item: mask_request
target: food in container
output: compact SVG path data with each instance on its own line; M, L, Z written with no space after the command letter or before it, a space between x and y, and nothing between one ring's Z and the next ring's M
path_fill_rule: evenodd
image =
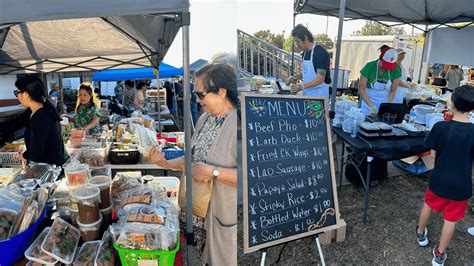
M117 199L121 197L124 192L132 190L138 188L142 187L143 185L140 181L142 177L140 171L135 171L137 172L120 172L116 174L112 182L111 190L112 196L113 199Z
M140 153L138 148L137 145L129 144L114 144L109 152L109 157L110 163L115 164L136 164L139 162L140 158Z
M0 168L0 186L6 185L13 181L13 180L21 170L20 168Z
M57 209L61 216L63 215L67 215L69 214L70 198L69 193L66 191L56 191L51 197L51 198L55 203Z
M68 264L72 263L76 251L80 236L80 232L73 226L60 218L56 218L53 224L41 246L42 251L48 255L59 260L59 261L63 263Z
M87 224L79 222L81 221L79 220L77 221L79 229L80 229L81 239L86 242L87 241L91 241L99 239L100 235L100 231L102 220L103 219L101 214L99 214L99 219L95 222Z
M41 246L48 233L49 233L50 227L46 227L35 240L25 252L24 254L27 259L32 262L33 262L32 265L35 265L35 263L39 263L41 265L55 265L58 261L57 259L50 256L45 253L41 250Z
M107 156L107 149L105 148L85 148L83 147L79 154L78 158L80 162L88 165L92 167L100 166L104 166L106 162Z
M89 185L97 187L100 189L100 202L99 207L100 209L104 209L108 208L111 204L110 189L111 183L111 179L109 176L105 175L99 175L101 176L96 176L90 179L89 181Z
M80 164L72 162L65 169L65 173L67 180L67 185L70 186L74 186L87 184L87 181L89 177L89 166L85 164Z
M86 186L75 190L73 193L74 197L77 201L79 213L78 222L82 223L87 224L93 223L97 221L99 217L99 213L100 191L98 187L92 186Z
M14 226L17 219L17 212L9 209L0 208L0 241L3 240L8 239L12 231Z
M73 266L85 266L94 265L95 259L97 255L97 253L101 244L101 241L91 241L89 242L85 242L82 246L79 252L74 261Z
M376 126L379 127L381 132L384 133L388 133L392 132L393 128L393 127L385 123L379 122L375 122Z
M76 129L71 129L70 136L71 134L71 138L84 138L85 136L85 130L74 128Z
M77 222L79 216L79 212L78 209L72 208L70 206L69 210L71 222L74 226L77 226L78 225Z
M102 231L105 231L111 223L112 221L112 211L113 207L111 203L110 206L108 208L102 209L100 211L103 220L102 221L101 227Z
M380 129L377 125L377 124L370 122L364 122L359 125L359 126L362 131L369 133L377 133L381 130Z
M102 237L102 242L97 253L95 264L97 266L108 266L115 265L115 263L116 253L112 243L112 237L110 233L109 232L105 232L103 238Z

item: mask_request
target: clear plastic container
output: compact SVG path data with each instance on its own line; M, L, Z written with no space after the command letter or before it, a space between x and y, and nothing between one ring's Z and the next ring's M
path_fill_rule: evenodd
M3 240L8 239L11 233L13 228L14 228L18 213L16 211L8 209L2 208L0 208L0 220L4 221L0 226L1 231L0 234L0 241Z
M79 152L78 157L79 161L92 167L104 166L106 163L108 155L107 148L96 148L86 147L85 149L84 144L83 146Z
M75 186L87 184L87 180L88 180L90 174L89 171L89 166L85 164L71 163L64 169L67 180L66 184L69 186Z
M75 190L73 193L74 197L77 201L79 213L78 223L80 222L86 224L94 223L98 220L99 216L99 212L100 192L99 188L92 186L86 186Z
M62 219L60 218L56 218L51 227L46 238L43 242L41 246L42 251L48 255L58 260L63 263L68 264L72 263L77 247L80 237L80 231L76 228Z
M65 216L69 215L69 207L71 202L69 193L66 191L56 191L51 197L51 198L55 203L58 213L59 211L60 216Z
M101 214L99 214L99 220L93 223L87 224L81 223L79 219L77 222L80 230L81 238L84 242L98 240L100 237L100 232L101 224L103 219Z
M39 263L43 265L55 265L58 261L57 259L50 256L44 253L41 249L42 242L43 242L49 232L50 228L51 227L46 227L24 253L25 257L30 261Z
M98 208L103 209L107 208L111 206L111 198L110 193L111 179L109 176L105 175L99 175L101 176L96 176L90 179L89 181L89 185L97 187L100 189L100 204Z
M97 254L94 266L106 266L115 265L115 260L117 256L116 252L113 246L113 243L112 236L109 232L105 232L103 236L101 244L97 253Z
M73 266L85 266L94 265L95 259L97 255L97 253L101 244L101 241L88 241L90 242L85 242L82 246L74 261Z
M71 222L74 226L78 226L77 222L79 215L78 209L72 208L70 206L69 210Z
M71 129L70 136L71 134L71 138L84 138L85 136L85 130L79 129L75 128L77 129Z
M112 222L112 213L113 207L111 202L110 205L108 208L102 209L100 211L103 220L102 221L101 227L102 231L106 231L108 227Z

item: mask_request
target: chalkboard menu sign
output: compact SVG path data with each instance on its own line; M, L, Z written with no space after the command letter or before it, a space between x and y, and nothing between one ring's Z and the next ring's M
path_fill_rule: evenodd
M339 228L339 213L336 190L332 148L325 100L320 97L306 97L271 95L242 95L242 136L243 168L244 212L244 252L247 253L292 240L334 229Z

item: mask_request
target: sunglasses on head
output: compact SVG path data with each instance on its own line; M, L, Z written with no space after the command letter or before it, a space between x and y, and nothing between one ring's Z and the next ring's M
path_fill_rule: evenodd
M211 87L206 91L202 92L198 92L194 90L193 91L194 95L201 100L203 100L207 94L212 93L210 92L215 92L217 89L217 87Z
M18 90L14 90L13 92L16 98L17 97L18 97L19 94L23 92L23 91L16 89Z

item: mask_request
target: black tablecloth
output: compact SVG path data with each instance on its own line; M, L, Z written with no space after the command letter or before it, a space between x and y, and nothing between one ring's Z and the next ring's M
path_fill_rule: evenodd
M388 138L366 139L358 135L356 138L352 138L350 134L343 131L342 128L338 128L332 127L333 132L343 139L347 143L355 149L364 152L366 152L371 156L389 161L396 160L423 153L430 149L423 144L426 136L416 137Z

